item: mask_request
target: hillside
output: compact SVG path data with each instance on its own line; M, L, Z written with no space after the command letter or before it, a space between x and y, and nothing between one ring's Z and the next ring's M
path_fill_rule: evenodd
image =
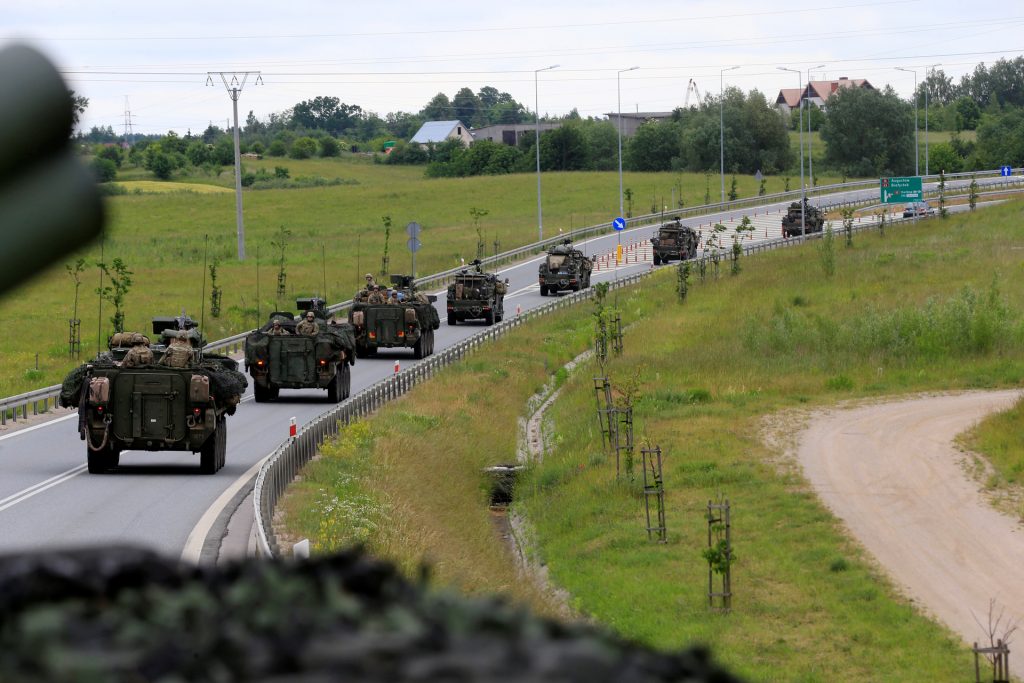
M719 660L753 680L839 680L962 680L970 676L972 657L959 639L929 620L898 592L818 501L791 460L760 437L769 423L785 434L796 428L769 416L846 401L926 391L1018 386L1024 375L1024 293L1009 285L1021 270L1020 202L978 213L855 237L853 249L835 244L835 276L826 278L817 243L746 259L738 276L692 283L687 304L676 302L675 273L668 269L618 301L628 329L624 355L608 364L617 387L636 381L636 443L658 444L665 453L669 543L663 547L647 541L638 484L615 480L615 462L602 449L594 408L592 363L565 377L565 392L551 412L554 447L519 487L516 505L535 526L538 553L577 609L629 636L665 648L697 641L709 643ZM540 599L520 584L492 529L479 467L513 458L516 423L545 376L590 345L592 311L583 307L516 332L367 421L307 471L288 507L293 533L308 536L323 551L352 541L353 526L373 551L398 560L411 572L423 559L434 563L438 577L474 592L510 591L526 601ZM733 504L734 610L728 617L707 612L704 506L722 494ZM412 449L428 440L445 448Z

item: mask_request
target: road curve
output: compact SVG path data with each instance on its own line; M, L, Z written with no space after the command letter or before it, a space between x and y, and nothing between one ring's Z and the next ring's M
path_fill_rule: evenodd
M996 511L986 501L961 464L963 456L953 445L953 438L992 412L1007 409L1023 394L1018 389L923 397L829 412L815 417L799 438L798 459L817 494L879 563L918 603L970 643L985 641L985 635L974 617L987 624L990 598L1006 608L1008 618L1024 624L1024 586L1018 578L1024 563L1024 532L1017 521ZM1024 658L1011 658L1013 674L1024 676Z

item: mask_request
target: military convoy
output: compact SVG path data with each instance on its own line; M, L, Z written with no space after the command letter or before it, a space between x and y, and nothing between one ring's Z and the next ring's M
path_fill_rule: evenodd
M781 225L783 237L791 237L800 236L804 232L808 234L822 231L825 221L823 212L816 207L809 204L805 197L803 201L804 209L803 229L801 223L801 202L794 202L789 206L786 214L782 219Z
M255 402L262 402L277 399L281 389L326 389L328 402L337 403L348 397L351 391L351 365L355 363L355 340L352 328L347 322L330 320L325 301L320 298L303 298L295 302L302 315L313 313L315 332L304 330L290 312L273 312L264 326L248 335L245 340L245 369L253 377Z
M486 326L502 321L504 313L503 302L507 289L508 279L502 281L496 274L484 272L480 260L476 259L471 264L473 270L463 269L456 276L453 283L449 285L447 295L447 321L449 325L455 325L460 321L484 319Z
M62 406L78 408L80 436L87 444L88 472L95 474L105 473L118 465L121 452L128 450L165 451L188 451L200 453L200 472L213 475L226 463L226 416L233 414L247 385L246 377L237 370L237 362L226 356L202 352L203 339L190 317L177 318L154 318L152 331L162 342L150 345L148 337L140 334L116 334L108 342L108 351L71 372L65 379L59 399ZM186 339L191 357L181 366L164 363L171 355L168 349ZM130 364L128 357L134 357L140 364Z
M593 264L592 260L584 255L581 251L573 247L571 240L565 239L562 244L554 245L548 248L546 257L539 266L539 275L540 295L545 296L565 290L579 291L590 286L590 281Z
M426 357L434 352L434 331L440 327L440 318L433 304L436 300L436 296L416 292L412 275L391 275L391 282L397 298L394 303L373 303L360 297L354 300L348 319L355 335L355 352L358 357L374 356L380 348L412 348L414 357L418 359Z
M688 260L696 257L699 240L697 233L691 227L683 225L678 217L671 222L662 224L657 232L651 239L654 266L674 260Z

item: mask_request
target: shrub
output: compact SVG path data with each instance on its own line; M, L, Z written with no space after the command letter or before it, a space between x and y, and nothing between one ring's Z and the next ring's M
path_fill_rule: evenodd
M107 183L115 180L117 173L117 167L114 161L106 158L95 157L92 162L91 167L98 183Z
M317 150L317 144L315 140L309 137L301 137L294 141L289 151L289 157L296 159L308 159L315 155Z

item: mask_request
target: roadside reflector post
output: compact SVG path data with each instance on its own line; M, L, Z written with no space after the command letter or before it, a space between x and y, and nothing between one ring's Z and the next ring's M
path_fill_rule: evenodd
M516 306L516 315L518 318L521 314L521 306L522 305L518 304Z
M293 545L293 559L298 560L302 560L309 559L310 555L310 541L307 539L303 539Z
M289 427L289 437L293 438L296 437L297 433L296 417L291 417Z
M394 363L394 373L397 374L400 372L400 362L397 358Z

